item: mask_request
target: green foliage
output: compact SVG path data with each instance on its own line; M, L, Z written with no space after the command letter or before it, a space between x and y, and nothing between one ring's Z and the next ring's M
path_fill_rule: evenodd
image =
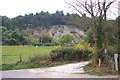
M41 35L39 39L39 42L43 45L47 45L48 44L49 45L54 43L54 42L53 38L48 35Z
M75 25L82 30L86 32L87 31L90 26L91 28L91 19L90 18L85 15L87 14L83 14L80 18L80 16L77 15L79 14L71 14L71 16L69 16L67 20L66 19L67 24Z
M118 42L117 43L118 47L117 45L118 49L118 52L120 52L120 35L119 37L120 33L120 16L118 16L117 20L116 18L116 22L118 29L117 27L118 31L117 29L118 33L117 31L118 38ZM118 64L119 66L118 65L119 69L119 75L120 73L120 55L119 53L119 58L117 59L119 59L118 63L119 62Z
M2 66L0 66L0 70L10 70L21 69L34 68L38 68L51 67L65 64L70 63L72 62L68 61L64 62L62 61L56 62L52 62L47 60L48 56L43 56L39 54L37 55L35 55L30 58L26 58L28 59L18 63L16 61L16 63L2 64Z
M20 53L22 57L22 61L26 61L30 58L36 55L36 47L34 46L2 46L2 64L12 64L17 62L18 60L19 62L20 57ZM51 50L55 48L52 46L41 46L39 47L38 48L38 55L40 55L42 57L49 57Z
M41 68L48 67L52 67L60 65L63 65L69 63L71 62L61 62L63 61L55 62L50 62L46 60L42 61L44 60L40 61L42 60L37 60L34 62L29 62L32 60L27 60L29 61L18 63L17 65L13 64L2 64L2 68L0 68L0 70L11 70L22 69L35 68ZM33 58L34 58L34 57L33 56Z
M2 26L4 26L8 28L9 29L14 29L14 25L13 21L9 18L5 16L2 16Z
M51 60L53 61L66 60L70 60L68 61L75 60L79 60L77 61L82 60L87 60L91 58L92 50L92 49L89 45L85 44L79 44L73 47L70 47L56 46L54 50L52 50L51 55Z
M107 20L106 22L102 19L99 17L97 17L96 20L95 27L93 28L89 28L89 29L86 34L87 35L85 39L85 40L88 44L89 42L91 46L96 46L96 50L97 52L93 55L95 59L94 59L97 63L99 58L100 60L101 58L102 63L107 66L109 66L107 65L111 66L111 62L113 61L113 54L117 52L118 48L117 49L118 43L119 42L117 38L118 38L118 30L117 23L116 23L118 19L119 21L118 17L116 21L113 20ZM105 53L104 49L105 50L106 43L106 39L108 43L107 50L108 48L108 52L106 55ZM93 29L94 31L95 34L93 36ZM106 37L106 31L107 33L107 40ZM96 44L95 45L95 41L96 39ZM96 35L96 38L95 37Z
M96 22L96 30L97 42L97 47L99 52L100 50L103 46L104 36L103 26L103 22L101 18L102 17L99 17Z
M34 37L29 35L27 38L28 40L28 45L32 44L33 45L38 44L39 43L39 39L35 38L32 38Z
M49 12L45 12L41 11L40 13L32 14L33 13L29 14L26 14L23 16L20 15L16 17L12 18L11 19L5 16L2 16L2 25L6 27L6 29L2 36L4 37L3 40L3 45L19 45L30 44L28 45L35 44L39 44L39 39L37 38L33 38L32 34L27 33L24 29L35 29L35 28L37 29L41 27L44 28L48 28L53 26L54 25L72 25L76 26L80 28L80 26L83 31L83 26L86 30L87 29L86 27L90 25L87 24L86 26L86 22L87 22L91 19L85 16L82 16L82 17L77 14L69 14L69 12L66 16L63 12L64 11L56 11L55 13L51 14ZM50 41L45 42L45 45L50 45L52 41L48 40ZM21 36L21 38L23 42L21 42L20 38ZM19 29L19 32L15 30L18 29ZM80 24L78 24L79 22L80 20ZM17 36L19 37L15 37L15 35ZM70 20L70 23L67 22L69 22ZM71 21L75 21L75 22L74 22ZM76 24L76 20L77 22ZM40 37L39 35L38 37ZM48 42L49 42L50 42L49 44ZM62 44L61 42L60 44ZM44 44L44 41L43 42Z
M72 45L74 41L74 36L69 34L64 34L66 35L62 35L57 41L58 44L61 45Z
M82 42L80 43L75 46L77 50L78 49L83 50L88 50L93 52L93 49L95 48L89 46L91 45L87 43L83 42L85 41L80 41Z
M17 29L14 30L8 29L4 27L2 27L2 45L23 45L27 44L27 40L25 36L23 35L21 34L23 33L19 33L21 32Z
M97 46L98 50L102 48L104 39L103 25L103 20L102 22L101 18L97 18L96 21L96 25L95 32L97 40ZM90 27L86 33L87 37L86 35L85 40L86 42L91 44L92 46L94 44L93 35L93 27L91 27L91 29Z
M119 40L118 42L119 38L118 40L119 33L118 35L119 31L119 24L118 26L119 22L118 24L116 19L116 21L111 20L107 22L109 23L106 24L108 24L107 28L108 32L108 38L109 42L108 40L109 45L114 46L114 45L118 45L119 43L118 44Z
M92 26L91 29L90 27L86 33L85 42L90 43L92 46L94 42L93 39L93 31Z
M5 16L1 16L3 17L3 21L2 22L3 26L7 27L9 29L14 29L19 28L19 29L34 28L45 27L49 27L55 25L72 25L79 26L79 28L81 28L83 30L87 30L88 28L89 27L90 27L91 22L88 22L92 20L86 16L82 16L82 17L77 14L69 14L68 12L66 16L63 11L56 11L55 13L51 14L49 12L45 12L41 11L40 13L32 14L34 13L29 14L25 14L24 16L19 15L19 16L12 18L11 19Z

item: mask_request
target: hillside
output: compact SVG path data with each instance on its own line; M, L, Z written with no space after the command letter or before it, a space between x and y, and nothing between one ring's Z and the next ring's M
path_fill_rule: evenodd
M44 28L34 29L36 28L32 29L28 28L27 27L26 32L30 35L35 39L39 39L41 37L39 36L48 35L54 39L57 39L61 37L61 36L66 34L73 35L75 39L76 43L79 43L81 39L83 39L85 35L85 32L84 31L80 29L75 26L69 25L55 25L57 26L52 26L49 28Z
M81 28L81 29L86 31L91 25L91 19L84 14L85 15L80 16L77 14L68 14L70 13L64 14L64 12L62 11L57 11L54 13L50 14L49 12L45 12L41 11L40 13L32 14L34 13L28 14L23 15L25 16L20 15L13 18L11 18L11 19L6 16L2 16L2 26L4 26L8 28L9 29L15 29L19 28L20 29L35 28L49 28L53 26L60 25L73 25L78 27Z

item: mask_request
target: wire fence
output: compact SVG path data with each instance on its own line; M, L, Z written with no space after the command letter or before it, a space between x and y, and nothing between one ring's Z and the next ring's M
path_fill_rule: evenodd
M19 61L19 56L17 55L3 55L2 58L2 64L13 64Z

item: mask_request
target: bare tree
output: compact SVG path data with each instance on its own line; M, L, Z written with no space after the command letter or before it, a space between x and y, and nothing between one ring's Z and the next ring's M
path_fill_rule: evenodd
M66 2L70 7L74 9L79 13L82 14L80 15L86 14L90 15L93 21L93 26L92 24L93 29L95 29L97 27L96 24L96 19L97 17L101 17L104 21L104 28L106 32L105 33L105 46L106 44L105 48L107 49L108 44L108 40L107 27L107 13L110 8L110 6L117 0L106 0L108 1L104 0L102 1L100 0L76 0L71 3L67 2ZM94 39L95 43L95 47L96 45L96 36L95 31L97 30L94 30Z
M108 46L108 39L107 24L107 13L111 6L116 0L101 0L103 1L99 0L76 0L71 3L69 2L66 2L70 7L74 9L79 13L82 15L85 14L87 14L91 16L93 24L92 25L92 26L94 30L93 31L93 35L95 44L94 45L96 49L96 54L98 49L97 48L97 37L95 36L98 36L94 33L96 33L96 26L97 28L96 22L96 18L99 17L101 18L104 23L103 30L104 28L105 34L105 42L104 40L105 44L105 47L104 45L105 49L105 53L109 52L107 51L108 49L107 50Z

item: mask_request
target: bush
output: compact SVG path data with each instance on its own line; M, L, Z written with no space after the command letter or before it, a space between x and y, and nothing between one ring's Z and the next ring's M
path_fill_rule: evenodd
M87 44L86 46L81 44L76 45L78 46L70 47L66 47L58 46L54 48L56 49L52 50L51 55L51 60L53 61L66 60L79 60L77 61L82 60L87 60L91 58L91 52L92 54L91 46L90 48Z
M62 35L57 41L58 44L64 46L68 46L73 45L74 40L74 36L69 34L64 34L66 35Z
M43 45L44 44L51 43L53 43L53 38L48 35L42 35L39 39L40 44L42 40Z

